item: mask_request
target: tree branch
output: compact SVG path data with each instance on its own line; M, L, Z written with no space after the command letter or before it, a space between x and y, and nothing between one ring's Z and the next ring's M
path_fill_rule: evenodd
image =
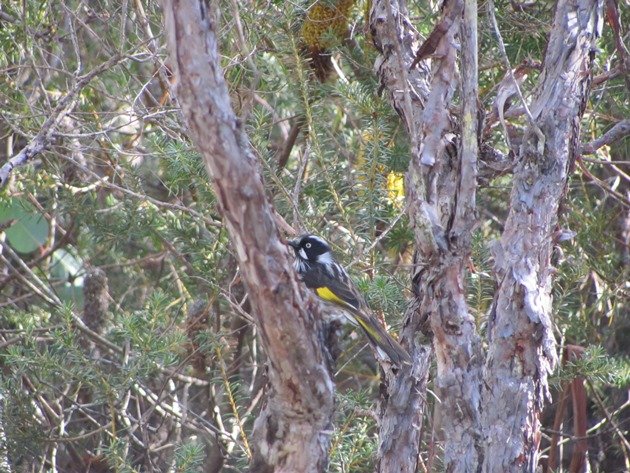
M621 25L618 1L614 0L606 0L606 17L610 26L611 26L620 63L620 68L625 74L626 89L630 89L630 79L627 74L630 72L630 53L624 42L624 36Z
M473 226L475 221L476 196L479 147L478 92L478 61L477 0L466 0L464 7L464 15L460 29L460 36L462 44L461 64L462 70L462 100L463 112L461 130L460 175L455 213L455 219L452 226L451 239L459 245L465 248L469 247Z
M624 138L630 134L630 119L624 119L616 124L608 131L598 138L586 144L582 145L581 152L582 155L589 154L594 154L596 150L604 146L609 145Z
M88 73L77 78L76 82L70 91L64 96L59 101L44 123L35 137L16 155L8 160L0 169L0 188L6 184L14 168L25 165L34 158L49 147L53 139L53 135L65 116L72 111L76 103L76 99L79 93L89 84L92 79L123 61L127 59L129 55L114 55L108 60L98 66Z
M422 110L430 92L430 61L418 62L417 67L411 68L415 55L414 51L419 43L421 37L409 20L405 2L374 1L370 14L370 27L375 47L380 53L375 62L374 68L383 89L387 91L391 104L403 121L410 136L412 148L411 152L413 160L419 164L411 166L405 180L406 200L418 203L409 207L409 216L418 242L423 242L420 251L427 256L438 252L438 242L433 229L439 230L439 225L425 202L426 191L420 163L423 146L420 134L423 124Z
M416 335L426 324L426 313L422 308L420 299L415 299L407 311L400 339L414 359L413 367L403 366L396 376L387 376L380 412L381 421L379 431L380 440L377 471L388 472L412 473L417 471L423 414L426 404L426 386L432 354L431 346L423 346L417 343ZM419 135L421 129L423 105L429 93L428 81L430 70L427 62L420 62L416 68L411 67L420 37L410 22L405 1L373 1L370 13L370 28L375 46L380 53L375 62L374 69L393 106L405 124L412 143L412 160L418 164L421 146ZM421 171L417 165L407 173L405 187L409 213L416 236L416 241L421 241L423 250L428 254L437 253L438 249L425 202L425 189Z
M380 55L376 61L376 68L382 87L388 90L391 102L406 124L412 143L411 157L405 188L411 223L415 230L416 254L412 284L415 300L405 319L402 339L411 340L420 331L427 332L427 320L432 330L438 370L436 382L443 405L446 468L451 471L464 471L466 466L476 462L480 435L478 409L481 360L479 339L465 300L465 263L470 253L470 237L474 222L478 146L477 115L476 29L474 20L461 27L463 12L476 17L476 1L451 0L444 3L442 15L424 48L415 56L412 46L418 38L408 21L404 2L374 2L370 20L371 30ZM449 106L457 84L457 34L465 34L466 57L464 61L465 73L471 75L464 88L464 142L455 137L455 121L451 115ZM380 471L415 471L416 464L408 460L411 449L407 443L412 437L408 434L397 439L396 446L382 445ZM407 394L397 390L395 383L389 383L392 397ZM416 419L416 412L406 419L396 418L400 425L408 425L409 419ZM387 432L384 427L389 412L385 411L380 433Z

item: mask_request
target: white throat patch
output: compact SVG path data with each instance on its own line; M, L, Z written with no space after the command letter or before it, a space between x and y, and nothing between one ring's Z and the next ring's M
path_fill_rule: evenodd
M299 253L300 257L304 260L307 260L308 258L304 249L305 248L300 248Z
M304 273L305 272L309 269L309 267L308 263L300 258L295 258L293 265L294 269L300 274Z

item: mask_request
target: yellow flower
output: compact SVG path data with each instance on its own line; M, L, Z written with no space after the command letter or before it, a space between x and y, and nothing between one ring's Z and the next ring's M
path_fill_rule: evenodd
M405 196L404 181L404 174L399 172L390 171L387 177L387 181L388 199L392 205L398 208L402 208L404 201Z

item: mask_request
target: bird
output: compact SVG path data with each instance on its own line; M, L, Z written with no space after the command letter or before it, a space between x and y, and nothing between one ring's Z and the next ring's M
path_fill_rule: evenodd
M350 322L361 327L374 349L384 358L388 358L393 365L411 364L411 358L405 349L392 337L372 314L366 302L354 284L344 267L335 261L330 245L321 237L311 234L305 234L288 242L289 246L293 248L295 255L294 267L303 283L325 301L344 310L344 314Z

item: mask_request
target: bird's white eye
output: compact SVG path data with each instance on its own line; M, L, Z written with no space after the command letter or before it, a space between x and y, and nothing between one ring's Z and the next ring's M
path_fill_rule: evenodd
M306 243L305 246L307 248L311 248L312 244L310 243Z

